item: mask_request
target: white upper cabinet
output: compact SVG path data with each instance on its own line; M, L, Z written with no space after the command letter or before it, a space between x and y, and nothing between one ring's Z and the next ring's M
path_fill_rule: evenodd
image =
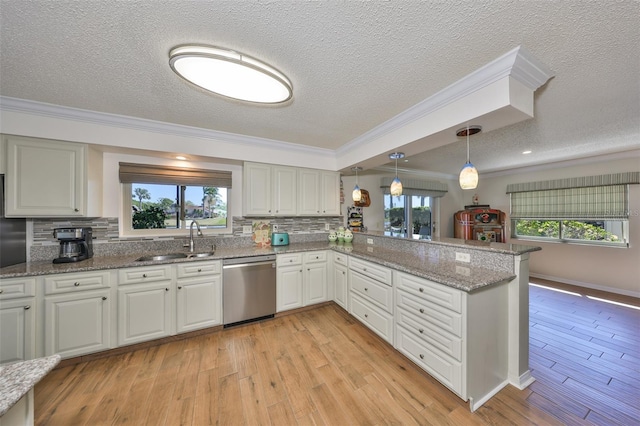
M326 215L327 216L336 216L340 215L340 175L336 172L314 170L312 169L299 169L298 214L308 216Z
M6 178L6 217L89 217L101 215L102 183L102 162L101 155L84 144L11 136L4 136L7 151Z
M245 216L295 216L297 211L297 169L292 167L278 166L273 166L257 163L244 163L244 198L243 203Z

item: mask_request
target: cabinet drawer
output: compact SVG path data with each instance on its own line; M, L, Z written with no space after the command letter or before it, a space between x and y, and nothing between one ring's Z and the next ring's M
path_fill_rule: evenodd
M276 266L301 265L302 263L302 253L293 253L289 254L278 254L276 258Z
M439 352L428 345L400 326L396 326L396 349L402 353L431 375L460 396L466 400L463 390L462 367L461 363Z
M391 286L392 280L392 273L390 269L376 265L370 262L350 257L349 260L349 268L379 281L387 285Z
M171 273L171 266L159 266L141 267L122 269L118 271L119 277L119 285L151 282L162 280L169 280L172 278Z
M363 299L356 295L352 295L351 302L351 313L360 321L389 343L393 344L393 317L389 314L369 304Z
M109 288L110 286L109 272L96 272L92 273L75 273L55 275L45 276L44 280L45 284L45 294L52 294L83 290L89 290L105 288Z
M327 260L327 251L316 251L314 252L310 252L304 253L303 259L304 258L304 263L326 262Z
M205 262L183 263L176 265L177 269L177 278L190 277L195 277L199 276L221 274L221 261L214 261L212 262Z
M379 306L390 313L393 311L393 288L383 284L373 279L351 271L350 278L352 291L357 293L366 300L367 300Z
M0 281L0 300L5 300L26 297L35 296L35 284L36 278L30 277L23 278L5 279Z
M334 252L334 259L335 263L345 266L347 266L348 258L348 256L343 254L337 253Z
M454 311L460 313L462 312L462 291L424 279L403 273L398 272L396 276L396 287L405 291L422 299L427 300L437 305Z
M422 324L430 324L430 327L434 327L450 333L458 337L462 337L462 315L458 313L445 309L435 304L408 293L402 290L396 290L396 303L398 307L404 309L419 318Z
M462 361L462 340L458 337L442 331L442 330L419 317L415 316L400 307L396 312L396 324L404 327L415 334L416 336L442 351L444 353L454 358L459 361Z

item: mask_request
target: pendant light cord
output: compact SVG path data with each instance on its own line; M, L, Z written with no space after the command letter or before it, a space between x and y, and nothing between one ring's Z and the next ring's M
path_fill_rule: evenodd
M470 156L469 139L469 125L467 125L467 135L466 133L467 141L467 163L471 162L470 161Z

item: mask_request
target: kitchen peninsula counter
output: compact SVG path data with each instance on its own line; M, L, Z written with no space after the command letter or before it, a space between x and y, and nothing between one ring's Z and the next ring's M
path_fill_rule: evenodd
M397 249L358 243L332 243L324 241L293 243L287 246L260 248L253 246L217 249L213 255L201 258L189 258L169 259L161 261L136 261L142 255L148 256L154 253L147 252L116 256L101 256L74 263L54 264L50 261L29 262L0 269L0 279L86 271L116 269L150 265L192 262L274 254L312 251L329 249L376 263L394 269L421 277L468 292L486 286L506 282L515 278L512 270L493 266L490 262L485 266L472 263L455 262L450 256L442 255L436 246L441 244L450 248L462 249L469 248L486 252L488 256L492 253L518 255L539 249L538 247L504 244L478 245L471 241L450 239L446 241L417 243L416 250Z

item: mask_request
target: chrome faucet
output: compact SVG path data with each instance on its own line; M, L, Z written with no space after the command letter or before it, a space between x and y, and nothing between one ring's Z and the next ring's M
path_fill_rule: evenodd
M193 229L193 225L195 224L197 228L197 235L199 236L203 236L199 224L196 220L191 221L190 230L190 234L188 247L190 252L194 252L194 246L195 246L194 242Z

